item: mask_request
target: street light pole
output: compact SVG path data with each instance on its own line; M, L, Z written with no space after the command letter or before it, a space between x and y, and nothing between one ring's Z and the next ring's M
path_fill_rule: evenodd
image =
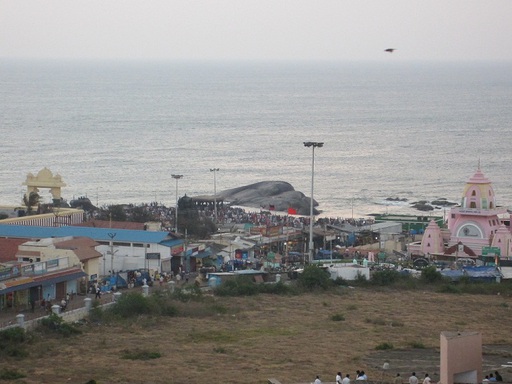
M314 196L313 198L314 192L314 156L316 147L321 148L325 144L322 142L304 142L304 147L312 147L312 162L311 185L310 209L310 217L309 240L309 245L308 260L311 265L313 258L314 243L313 240L313 233L314 211Z
M174 174L170 175L176 180L176 197L175 216L175 232L177 235L178 231L178 181L184 176L182 175Z
M217 209L216 190L216 172L217 172L221 169L217 168L212 168L211 167L210 172L213 172L214 178L214 222L217 223Z
M112 277L114 273L114 238L116 237L116 233L108 233L107 235L111 238L110 245L111 265L111 268L110 273Z

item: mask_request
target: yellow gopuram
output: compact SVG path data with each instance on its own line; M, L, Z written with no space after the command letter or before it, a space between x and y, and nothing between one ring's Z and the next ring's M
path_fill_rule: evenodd
M34 176L32 173L28 173L26 180L22 185L26 185L27 189L26 196L29 197L31 192L39 193L39 188L48 188L54 200L61 200L61 188L67 185L62 181L62 177L58 174L53 175L53 173L46 167L38 172L37 176Z

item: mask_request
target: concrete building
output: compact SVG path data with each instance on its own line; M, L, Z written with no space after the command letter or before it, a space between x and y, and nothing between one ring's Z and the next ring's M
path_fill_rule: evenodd
M451 208L447 220L447 228L442 228L433 220L429 223L422 238L421 242L412 243L408 245L408 251L411 255L424 256L433 255L459 258L464 257L475 258L484 255L491 250L498 256L504 259L510 259L512 255L512 235L510 223L510 215L505 207L497 206L495 193L490 180L484 176L479 167L474 175L467 182L462 193L460 205Z

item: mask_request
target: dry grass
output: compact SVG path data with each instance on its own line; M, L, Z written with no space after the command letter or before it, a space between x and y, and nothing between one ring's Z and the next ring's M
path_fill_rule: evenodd
M430 292L376 292L369 289L344 289L337 293L315 294L287 297L265 295L243 298L215 298L217 304L228 309L227 313L206 316L199 310L197 316L149 319L143 317L125 324L92 326L81 335L68 339L52 339L39 341L31 348L29 359L3 361L0 366L14 368L28 375L16 383L85 383L93 378L99 383L265 383L267 378L275 377L284 383L311 382L317 373L326 381L332 381L337 371L353 373L357 369L364 369L371 379L380 379L382 374L378 369L387 353L375 351L376 345L389 342L396 349L405 349L403 368L423 372L422 359L412 361L407 358L411 345L425 347L425 353L439 347L439 336L442 331L477 331L482 333L484 344L512 344L508 318L511 314L511 299L500 296L438 294ZM127 350L161 353L161 358L143 360L123 360ZM512 360L507 348L498 358ZM334 321L330 318L335 314L343 315L344 321ZM415 353L422 353L423 349L414 349Z

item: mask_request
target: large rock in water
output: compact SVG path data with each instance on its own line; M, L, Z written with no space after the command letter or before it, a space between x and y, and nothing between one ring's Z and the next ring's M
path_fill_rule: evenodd
M237 205L257 208L270 209L272 207L277 211L282 211L287 212L289 208L294 208L299 215L310 215L310 198L305 196L302 192L296 191L291 184L281 181L264 181L248 185L223 191L218 193L218 197L222 198L225 202L229 202L233 205ZM314 206L318 206L318 202L314 201ZM320 213L315 209L315 214Z

